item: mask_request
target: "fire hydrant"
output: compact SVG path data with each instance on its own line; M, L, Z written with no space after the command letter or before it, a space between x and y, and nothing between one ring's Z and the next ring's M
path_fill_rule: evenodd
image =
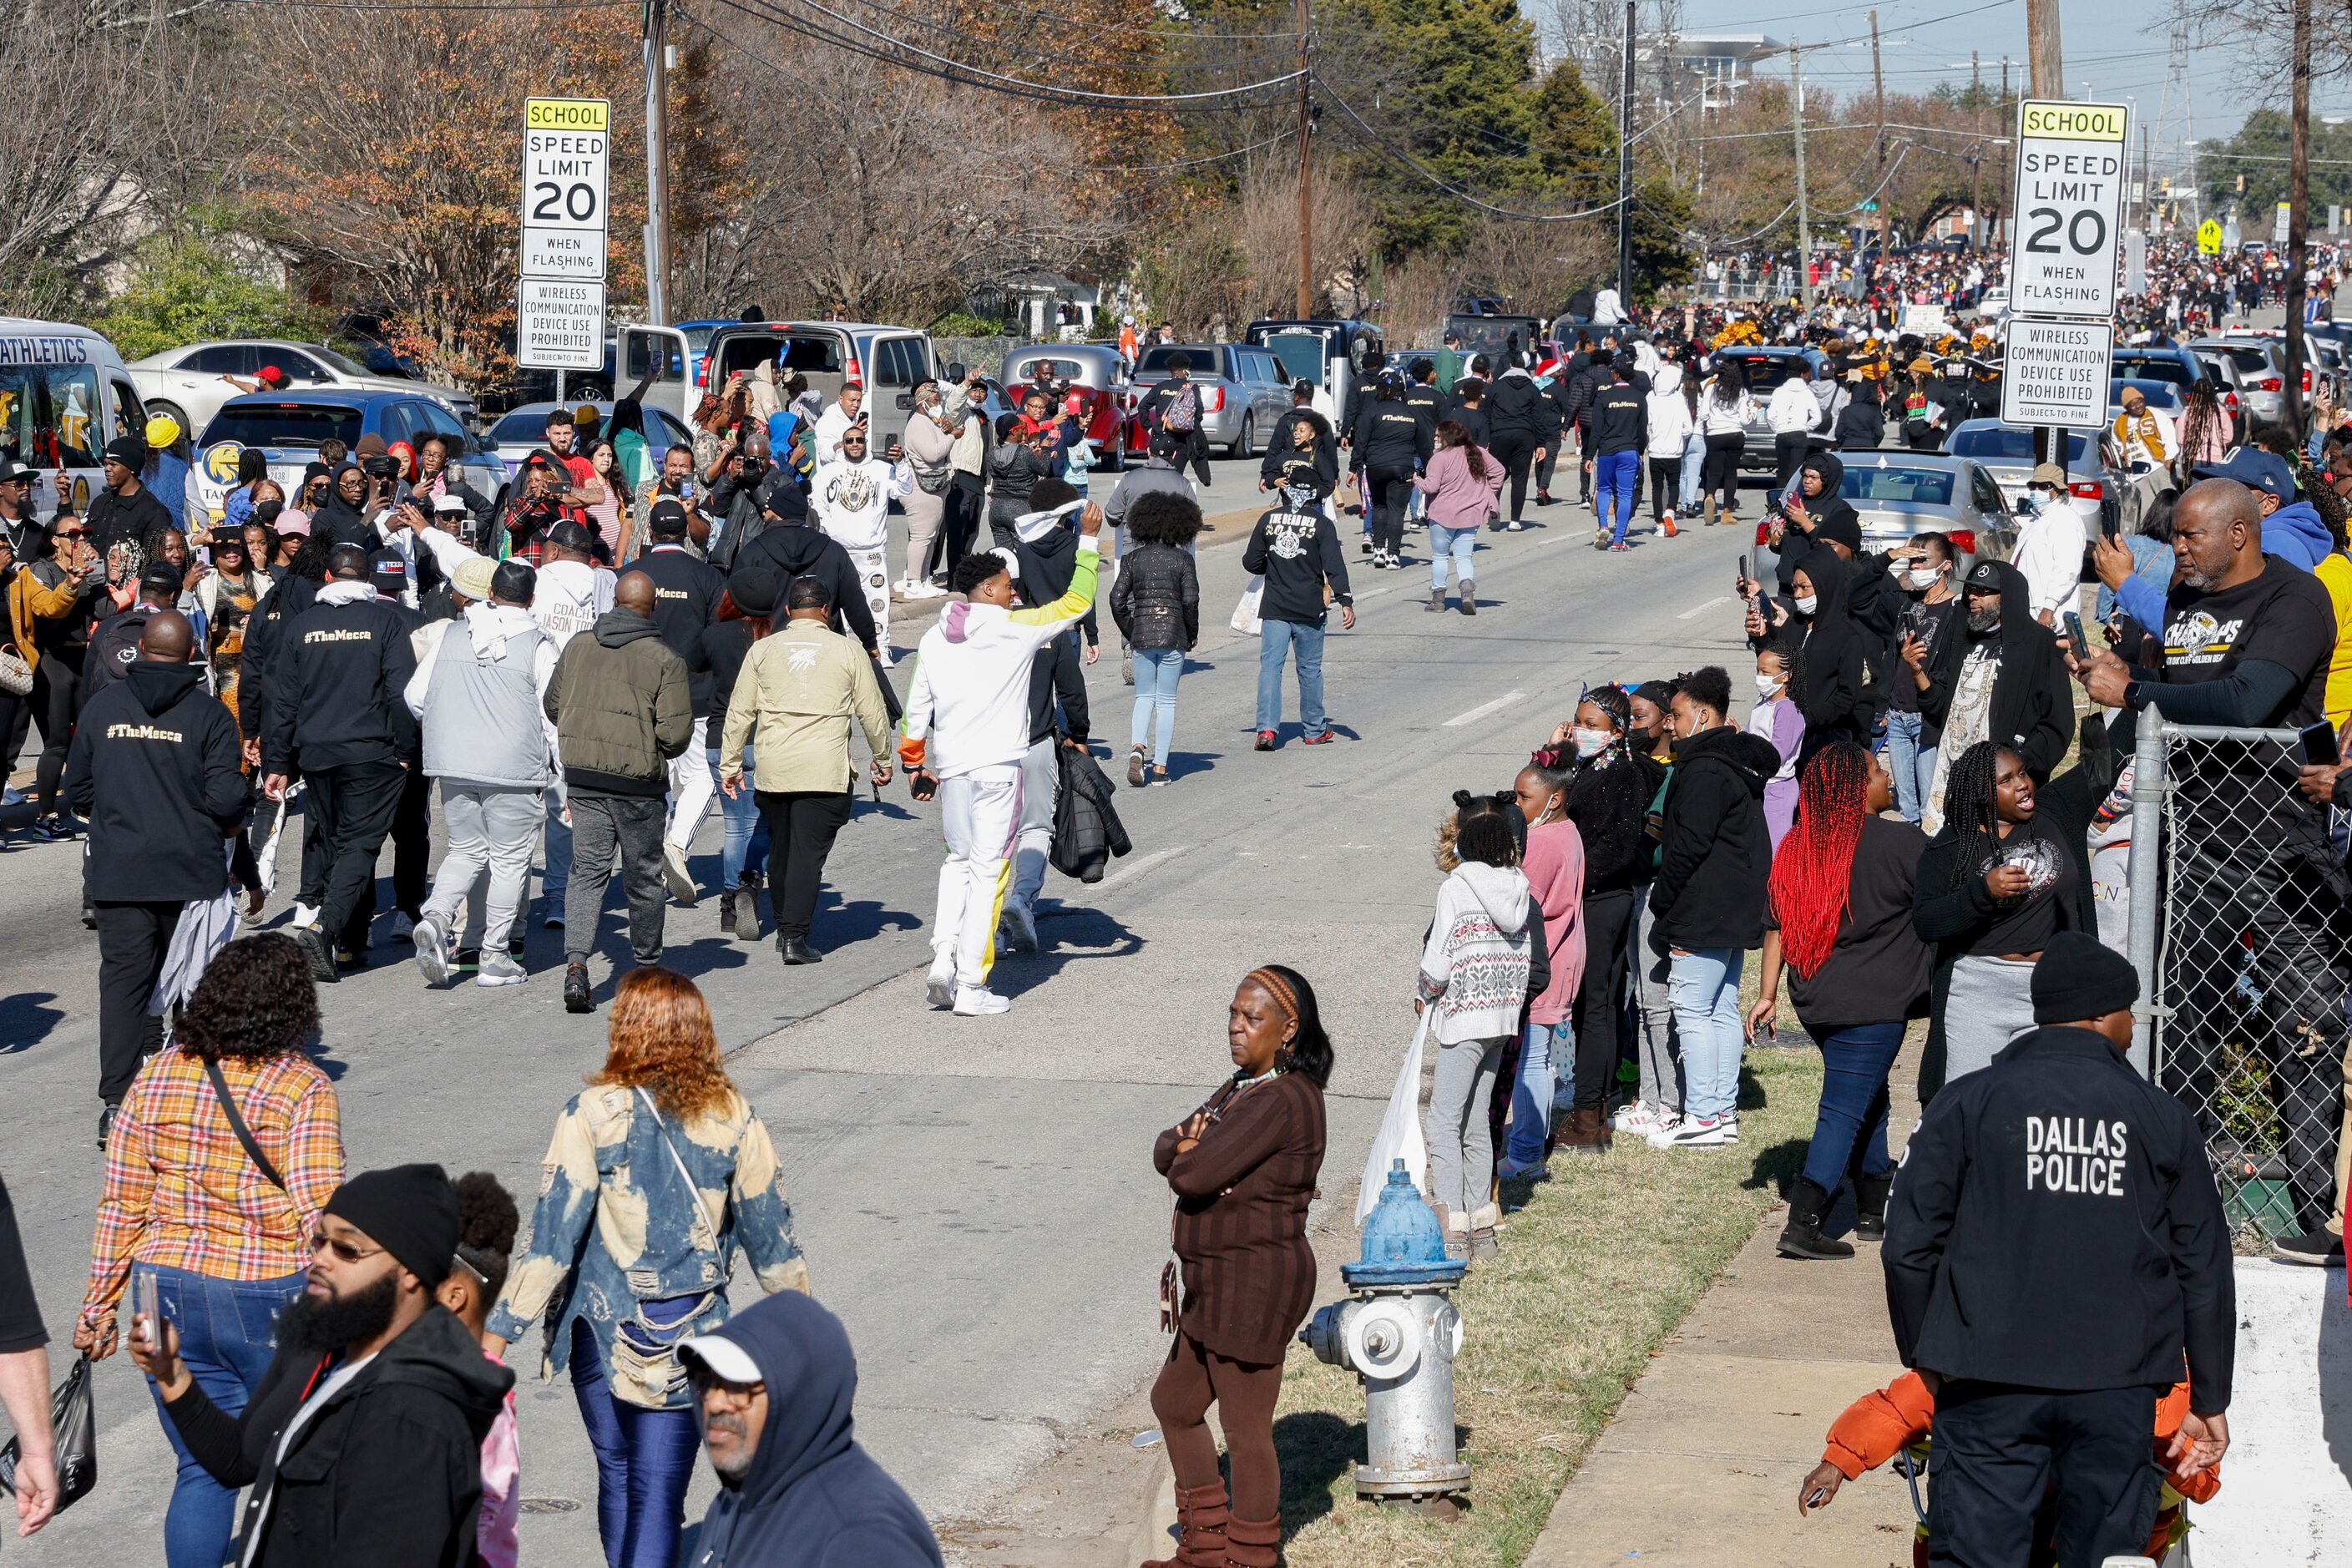
M1360 1258L1340 1270L1354 1297L1322 1308L1298 1336L1320 1360L1355 1371L1367 1385L1367 1459L1354 1469L1357 1494L1364 1499L1427 1499L1466 1491L1470 1472L1456 1448L1453 1363L1462 1343L1463 1323L1450 1294L1466 1273L1466 1263L1447 1258L1439 1224L1398 1159L1363 1229Z

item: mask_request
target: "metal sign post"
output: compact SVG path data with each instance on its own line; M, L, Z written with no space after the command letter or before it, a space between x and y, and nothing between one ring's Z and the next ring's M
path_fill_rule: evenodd
M2128 110L2121 105L2030 100L2020 103L2012 209L2018 219L2011 271L2012 320L2004 362L2003 418L2036 425L2036 461L2064 462L2063 427L2104 425L2120 258Z
M523 367L557 370L560 398L563 370L602 370L604 352L611 109L608 100L530 99L525 106L516 362Z

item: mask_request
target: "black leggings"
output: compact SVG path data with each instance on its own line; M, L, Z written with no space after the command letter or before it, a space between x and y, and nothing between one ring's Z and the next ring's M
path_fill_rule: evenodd
M1706 454L1702 472L1701 497L1720 494L1722 507L1727 510L1736 510L1739 466L1746 438L1743 432L1735 431L1727 433L1709 433L1705 437Z
M1588 961L1575 1007L1575 1109L1604 1110L1620 1056L1620 1033L1627 965L1627 931L1635 912L1633 890L1620 889L1585 896L1580 909Z
M1231 1464L1231 1510L1235 1521L1265 1521L1279 1517L1280 1469L1271 1430L1281 1385L1282 1363L1250 1364L1219 1356L1180 1330L1150 1395L1151 1407L1160 1421L1177 1487L1189 1489L1215 1486L1219 1479L1217 1443L1204 1422L1210 1404L1216 1404Z
M1537 443L1534 437L1515 433L1496 436L1490 447L1493 457L1503 465L1508 477L1509 500L1507 516L1510 521L1522 521L1528 477Z
M1647 459L1651 481L1654 522L1662 522L1665 515L1673 511L1678 500L1679 482L1679 458L1653 457Z
M1370 467L1365 475L1373 498L1374 512L1373 540L1375 551L1385 551L1392 556L1400 554L1404 521L1412 490L1412 471L1410 468Z
M59 811L58 793L82 694L82 662L85 647L78 646L68 649L54 649L45 654L37 668L31 698L34 718L45 743L37 762L36 787L40 816L53 816Z

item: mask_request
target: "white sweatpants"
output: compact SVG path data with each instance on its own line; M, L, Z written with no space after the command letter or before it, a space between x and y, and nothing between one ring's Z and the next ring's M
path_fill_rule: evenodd
M665 837L683 854L688 849L714 798L717 787L709 767L706 739L708 718L696 718L687 750L667 762L668 789L671 799L671 816Z
M1010 897L1033 916L1049 860L1058 790L1058 736L1053 734L1033 743L1021 763L1022 803L1016 827L1013 877Z
M887 658L891 652L888 631L891 599L887 549L860 550L845 548L875 622L877 649Z
M992 965L994 938L1012 873L1011 853L1021 814L1022 770L1018 763L992 766L941 780L939 792L947 852L940 871L932 946L937 963L952 959L959 987L983 987Z

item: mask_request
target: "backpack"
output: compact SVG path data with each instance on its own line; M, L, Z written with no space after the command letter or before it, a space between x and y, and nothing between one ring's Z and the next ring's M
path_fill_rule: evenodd
M1199 427L1200 404L1198 388L1188 381L1168 402L1163 411L1161 421L1163 428L1184 434L1194 431Z

